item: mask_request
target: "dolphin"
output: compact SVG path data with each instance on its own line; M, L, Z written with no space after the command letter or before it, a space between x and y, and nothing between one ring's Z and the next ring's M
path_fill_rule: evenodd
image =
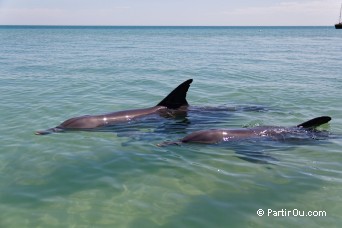
M258 138L262 138L274 140L283 140L297 138L295 137L302 138L308 136L315 139L315 133L319 133L315 128L330 121L332 117L326 116L322 116L310 120L292 127L263 126L251 128L231 129L213 129L196 131L191 133L187 135L183 138L177 141L173 142L164 142L156 145L161 146L165 146L174 144L178 145L184 143L216 144L223 142L229 142L252 139Z
M66 120L56 127L41 131L36 131L35 134L38 135L44 135L56 132L62 132L68 130L84 130L82 131L92 130L114 125L119 123L123 123L127 122L151 115L156 114L167 117L176 115L180 113L188 107L188 103L186 99L187 92L193 79L189 79L181 84L176 88L161 101L157 105L153 107L138 109L120 111L97 115L87 115L76 117L71 118Z

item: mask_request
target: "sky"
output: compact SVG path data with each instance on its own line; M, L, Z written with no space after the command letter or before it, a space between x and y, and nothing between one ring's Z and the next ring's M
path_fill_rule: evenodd
M312 26L331 26L338 22L340 8L342 0L240 0L236 1L230 0L0 0L0 25L119 25L173 26L185 26L189 25L194 26L299 26L305 25Z

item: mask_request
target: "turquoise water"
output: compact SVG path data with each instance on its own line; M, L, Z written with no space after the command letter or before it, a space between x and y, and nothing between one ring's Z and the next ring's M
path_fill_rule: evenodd
M1 137L0 158L0 227L272 227L338 227L341 221L342 201L342 156L341 152L342 114L342 32L329 27L22 27L1 26L0 31L0 108L1 112L0 133ZM117 132L76 132L38 136L33 132L55 126L71 117L87 114L98 114L127 109L151 107L156 104L176 86L189 78L195 79L188 92L188 101L194 107L237 107L241 105L262 107L262 110L251 110L192 112L184 119L168 119L158 118L141 123L129 123L120 126ZM292 126L321 115L331 115L332 121L320 129L331 132L330 138L323 140L306 140L292 143L272 142L248 142L235 145L192 145L157 147L156 144L167 140L175 140L195 130L217 127L235 128L247 126L270 125ZM235 154L241 150L260 151L279 160L274 164L258 164L239 159ZM268 209L276 210L325 211L327 216L267 216ZM265 210L265 216L257 216L257 209Z

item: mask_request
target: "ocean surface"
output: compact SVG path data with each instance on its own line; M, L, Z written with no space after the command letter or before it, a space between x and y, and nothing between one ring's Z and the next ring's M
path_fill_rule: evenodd
M275 227L339 227L342 221L342 32L331 27L120 27L0 26L0 133L1 137L0 156L0 227ZM185 117L177 118L154 117L121 124L106 132L71 132L37 136L33 132L56 126L68 118L88 114L99 114L122 110L151 107L158 103L179 84L190 78L194 80L188 92L187 99L192 109ZM215 128L236 128L266 125L293 126L315 117L325 115L331 116L333 120L319 128L329 134L326 138L283 141L245 141L215 145L182 144L158 148L157 143L176 140L196 130ZM245 151L261 153L272 157L275 161L258 163L240 159L238 154ZM260 208L264 211L263 217L256 214Z

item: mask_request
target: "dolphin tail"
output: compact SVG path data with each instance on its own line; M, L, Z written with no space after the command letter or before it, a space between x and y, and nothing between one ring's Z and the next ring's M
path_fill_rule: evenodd
M176 88L159 103L158 102L157 106L164 106L170 109L176 109L182 106L188 106L188 103L186 99L186 95L191 83L192 83L193 79L189 79L181 84Z
M180 146L182 143L180 140L178 141L167 141L160 143L157 144L158 147L163 147L171 145L176 145Z
M255 153L241 154L237 153L236 157L245 161L246 161L258 164L276 164L273 162L278 162L279 160L271 156L267 155L264 154L259 152L260 153Z
M317 117L313 119L307 121L296 126L299 127L310 129L313 129L319 126L329 122L332 118L328 116L320 116L322 117Z

